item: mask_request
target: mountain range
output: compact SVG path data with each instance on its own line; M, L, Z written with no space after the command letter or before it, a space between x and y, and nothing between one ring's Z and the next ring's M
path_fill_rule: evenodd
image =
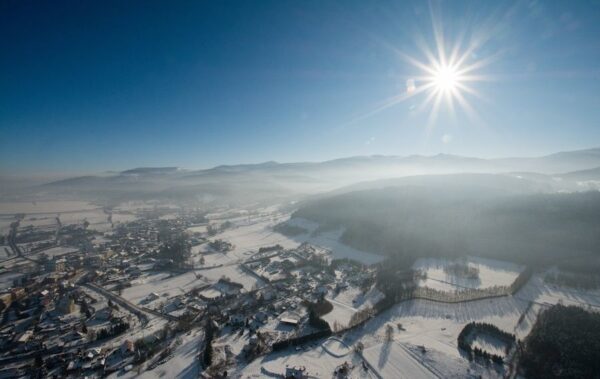
M358 156L319 162L278 163L273 161L256 164L223 165L201 170L192 170L173 167L140 167L118 172L73 177L20 189L18 196L48 196L73 197L104 202L108 204L125 200L157 198L188 202L225 201L246 202L283 199L296 196L350 188L355 185L368 187L390 185L400 178L427 175L449 175L470 173L502 175L535 184L534 189L547 191L587 189L590 185L594 189L600 179L600 148L563 152L539 157L486 159L444 154L429 156L416 155L404 156Z

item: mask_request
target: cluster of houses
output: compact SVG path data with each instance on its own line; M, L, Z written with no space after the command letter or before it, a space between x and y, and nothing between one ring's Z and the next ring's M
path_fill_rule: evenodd
M43 249L25 257L28 270L0 293L0 376L26 376L33 367L48 375L81 377L96 372L106 373L129 368L142 360L134 340L126 337L124 331L136 328L143 329L146 321L140 313L157 315L168 322L169 328L180 327L181 320L187 320L197 327L204 327L207 319L220 334L215 339L216 347L227 333L249 333L242 353L248 356L266 351L276 342L310 333L307 303L318 302L328 295L358 284L371 274L352 264L338 264L335 273L330 267L331 260L326 251L307 244L288 251L279 246L268 247L239 264L240 268L257 279L259 284L250 290L232 278L202 281L191 290L179 291L172 296L165 292L149 292L142 301L127 305L121 293L157 271L177 276L195 268L174 268L173 261L160 254L167 236L182 234L195 218L182 216L165 220L151 215L118 226L109 232L99 235L80 226L61 227L61 241L71 241L73 249L65 249L59 254L46 255ZM212 249L225 254L233 247L228 241L212 240ZM300 368L288 368L286 376L300 379L305 372ZM203 236L194 235L186 237L192 244L206 241ZM34 231L27 229L28 243L35 243ZM47 239L52 236L44 232L39 235Z

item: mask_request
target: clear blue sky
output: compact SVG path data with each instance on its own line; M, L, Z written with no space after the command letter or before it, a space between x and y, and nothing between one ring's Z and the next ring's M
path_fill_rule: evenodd
M485 1L432 3L446 41L451 44L461 34L485 34L490 38L467 58L471 61L497 57L476 73L491 80L471 84L483 96L467 98L480 117L473 120L460 108L452 118L444 102L436 120L427 128L430 110L419 108L426 96L421 94L365 118L385 100L406 91L406 81L421 72L399 56L396 51L424 60L417 38L434 45L430 8L426 2L342 1L160 1L6 1L0 3L0 167L1 173L97 171L145 166L176 166L198 168L222 164L268 161L316 161L346 156L372 154L400 155L448 153L484 157L540 154L600 145L600 1L523 1L512 3Z

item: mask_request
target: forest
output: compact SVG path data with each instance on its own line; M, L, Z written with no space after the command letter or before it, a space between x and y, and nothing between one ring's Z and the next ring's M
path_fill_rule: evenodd
M600 378L600 314L573 306L555 305L541 313L531 332L521 346L521 354L520 367L528 378Z
M344 243L362 250L382 254L397 260L409 262L418 257L427 256L457 257L471 255L508 260L537 267L551 265L567 266L571 270L593 270L600 267L600 192L515 194L481 187L405 186L352 192L311 201L304 204L293 216L318 222L323 230L341 227L345 230L341 238Z

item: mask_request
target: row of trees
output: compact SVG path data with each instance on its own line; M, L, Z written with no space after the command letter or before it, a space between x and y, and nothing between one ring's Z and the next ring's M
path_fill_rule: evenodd
M100 329L96 334L96 340L101 340L111 338L115 336L119 335L124 332L130 328L130 324L123 321L119 321L119 322L107 328Z
M205 333L205 345L204 349L202 353L202 361L205 367L211 366L213 359L213 351L212 342L214 338L217 331L211 319L210 318L206 320Z
M388 308L401 301L417 298L450 303L469 301L493 297L504 296L516 293L531 277L532 271L529 267L522 271L510 285L506 286L495 286L484 288L476 288L462 289L456 292L442 291L427 287L419 287L418 282L422 277L418 271L410 270L403 270L394 269L393 263L380 266L376 278L376 283L377 287L386 297L375 305L376 312L380 312Z

